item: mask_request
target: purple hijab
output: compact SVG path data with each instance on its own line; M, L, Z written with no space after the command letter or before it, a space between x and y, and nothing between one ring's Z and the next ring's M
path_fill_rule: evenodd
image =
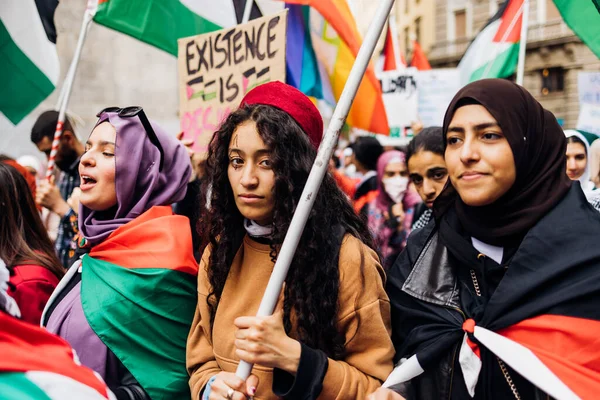
M163 171L159 171L160 151L149 139L139 117L120 118L115 112L103 112L95 126L107 121L116 129L115 167L115 180L117 200L117 211L111 219L97 219L96 212L80 204L78 224L80 231L92 246L104 241L113 231L142 214L154 206L169 205L184 198L192 168L187 150L175 137L167 133L155 123L151 122L153 128L164 151Z

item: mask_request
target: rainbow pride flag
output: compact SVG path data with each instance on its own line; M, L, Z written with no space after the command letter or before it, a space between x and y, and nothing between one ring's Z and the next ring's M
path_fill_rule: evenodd
M287 82L308 95L323 99L334 105L340 97L359 50L362 40L346 0L285 0L289 9L287 53ZM389 127L382 97L381 86L374 72L374 68L371 63L362 80L347 120L349 125L366 131L388 135Z

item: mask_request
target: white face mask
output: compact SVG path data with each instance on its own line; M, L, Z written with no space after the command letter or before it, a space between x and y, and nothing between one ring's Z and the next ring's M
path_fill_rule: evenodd
M395 203L399 203L403 198L408 186L409 181L408 177L394 176L394 177L383 179L382 181L386 192Z

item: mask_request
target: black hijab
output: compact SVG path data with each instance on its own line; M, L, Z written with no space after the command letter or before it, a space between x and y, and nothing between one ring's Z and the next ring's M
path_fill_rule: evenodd
M434 203L434 215L438 222L449 208L454 206L461 224L469 235L492 245L504 246L521 238L549 211L564 197L571 186L571 182L566 173L566 141L565 136L554 115L539 104L530 93L520 86L507 80L499 79L484 79L472 83L466 86L455 95L446 112L443 127L444 146L449 125L457 109L466 104L481 104L496 119L512 150L516 166L516 179L509 191L493 203L485 206L476 207L465 205L449 180L445 188Z

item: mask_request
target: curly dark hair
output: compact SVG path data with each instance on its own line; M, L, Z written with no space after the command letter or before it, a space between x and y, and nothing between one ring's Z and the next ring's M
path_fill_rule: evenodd
M270 150L270 162L275 175L274 195L275 199L272 223L271 256L275 261L279 246L283 241L310 171L316 156L316 150L310 143L307 135L290 115L274 107L265 105L247 105L230 114L213 136L209 148L206 184L211 187L209 202L211 208L205 211L200 224L203 228L203 245L211 245L212 249L208 269L211 290L207 298L212 324L231 265L246 233L243 223L244 218L237 209L228 177L229 156L228 151L230 139L238 126L249 120L254 121L260 136ZM348 199L340 190L331 175L327 174L316 198L287 277L284 294L284 326L288 335L292 328L290 316L293 308L296 332L300 341L313 348L322 350L331 358L342 359L344 355L345 337L337 328L338 297L340 276L338 264L339 242L335 240L334 230L338 227L357 238L370 247L374 247L366 222L355 213ZM364 267L361 259L361 273Z

